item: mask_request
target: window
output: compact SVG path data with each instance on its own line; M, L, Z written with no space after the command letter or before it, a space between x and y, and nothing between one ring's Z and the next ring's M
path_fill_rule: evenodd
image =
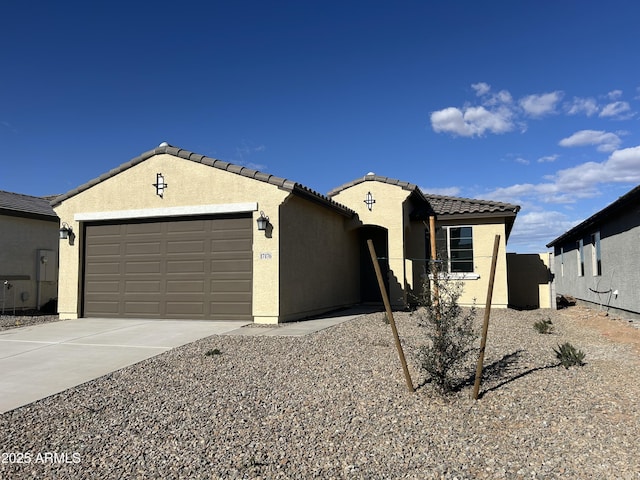
M583 275L584 277L584 243L583 239L578 240L577 258L578 276L582 277Z
M463 227L457 226L453 227L443 227L436 232L436 248L439 256L446 257L442 259L447 261L445 271L452 273L474 273L474 267L472 227L468 226Z
M592 268L593 276L598 276L602 275L601 255L600 246L600 232L598 231L591 235L591 248L592 264Z

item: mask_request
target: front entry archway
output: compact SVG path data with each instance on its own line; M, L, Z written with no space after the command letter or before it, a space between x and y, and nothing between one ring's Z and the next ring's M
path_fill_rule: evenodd
M384 228L376 226L364 226L359 229L360 257L360 294L362 303L382 303L382 299L370 253L367 244L367 240L372 239L384 281L387 294L389 293L389 286L388 273L389 269L388 252L388 230Z

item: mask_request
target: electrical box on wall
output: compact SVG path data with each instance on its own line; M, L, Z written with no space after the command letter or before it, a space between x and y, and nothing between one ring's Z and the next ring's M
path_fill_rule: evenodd
M50 250L38 250L37 253L36 265L37 279L38 281L53 282L57 280L57 252Z

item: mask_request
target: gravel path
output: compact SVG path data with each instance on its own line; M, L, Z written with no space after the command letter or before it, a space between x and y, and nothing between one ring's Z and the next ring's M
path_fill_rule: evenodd
M415 393L408 393L388 325L383 323L383 314L372 314L306 337L212 336L35 403L0 415L0 478L112 479L129 478L365 479L490 478L640 479L640 467L640 357L632 344L614 342L592 326L581 326L585 316L594 317L596 313L573 307L565 311L533 311L493 310L485 360L487 378L483 381L480 401L470 400L471 386L446 399L437 396L416 368L415 350L424 340L414 317L407 313L395 314L415 385L420 385ZM558 366L552 348L566 341L586 352L586 367L567 369ZM552 318L555 334L539 335L531 326L536 320ZM220 355L204 355L211 349L220 349ZM19 459L13 452L29 463L4 463ZM633 335L639 331L621 323Z

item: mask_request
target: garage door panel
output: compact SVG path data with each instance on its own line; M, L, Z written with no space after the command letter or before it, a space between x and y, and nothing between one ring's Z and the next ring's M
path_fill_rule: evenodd
M109 317L113 316L117 316L119 312L119 308L120 302L113 300L93 300L92 303L92 308L95 313L95 316L105 316Z
M190 221L167 222L166 228L168 233L171 234L175 233L182 234L192 232L205 232L207 229L208 220L188 220Z
M235 319L252 320L252 221L249 214L241 218L217 217L125 222L121 224L105 224L87 225L85 229L85 272L83 312L84 316L129 316L151 318Z
M93 257L112 256L120 256L120 244L118 243L108 242L110 243L88 245L86 249L87 254Z
M125 264L125 274L141 274L156 273L160 273L161 269L161 260L154 260L152 261L130 261Z
M120 272L120 268L121 264L114 262L92 262L87 265L91 267L91 275L102 275L111 274L118 275Z
M229 239L211 239L210 252L223 252L244 251L251 250L252 239L248 238L233 238Z
M168 274L179 274L183 273L190 274L198 273L203 275L205 271L205 262L202 260L171 260L166 262Z
M179 301L167 301L166 306L166 310L167 314L174 315L181 315L187 317L201 317L204 313L204 306L201 301L197 302Z
M252 281L250 278L245 280L222 280L212 279L210 283L210 293L224 293L247 292L251 292L251 285Z
M196 253L205 254L205 242L203 239L199 240L193 239L195 240L175 240L167 242L167 254L187 254Z
M204 293L205 289L205 280L191 280L189 279L181 280L175 279L177 280L167 280L166 285L166 293Z
M243 260L235 259L215 259L211 261L211 267L212 275L215 275L217 273L221 273L238 272L239 274L251 272L251 267L252 263L250 259Z
M125 301L124 304L124 312L123 312L125 316L149 316L160 317L160 303L157 301Z
M161 280L125 280L125 291L132 293L156 293L160 291L161 284Z
M92 290L98 291L102 293L119 293L119 285L120 283L116 280L109 281L107 280L102 281L98 280L94 280L90 282Z
M161 243L158 241L149 242L151 241L141 242L131 242L125 245L125 255L138 255L142 256L147 255L156 255L161 253Z

